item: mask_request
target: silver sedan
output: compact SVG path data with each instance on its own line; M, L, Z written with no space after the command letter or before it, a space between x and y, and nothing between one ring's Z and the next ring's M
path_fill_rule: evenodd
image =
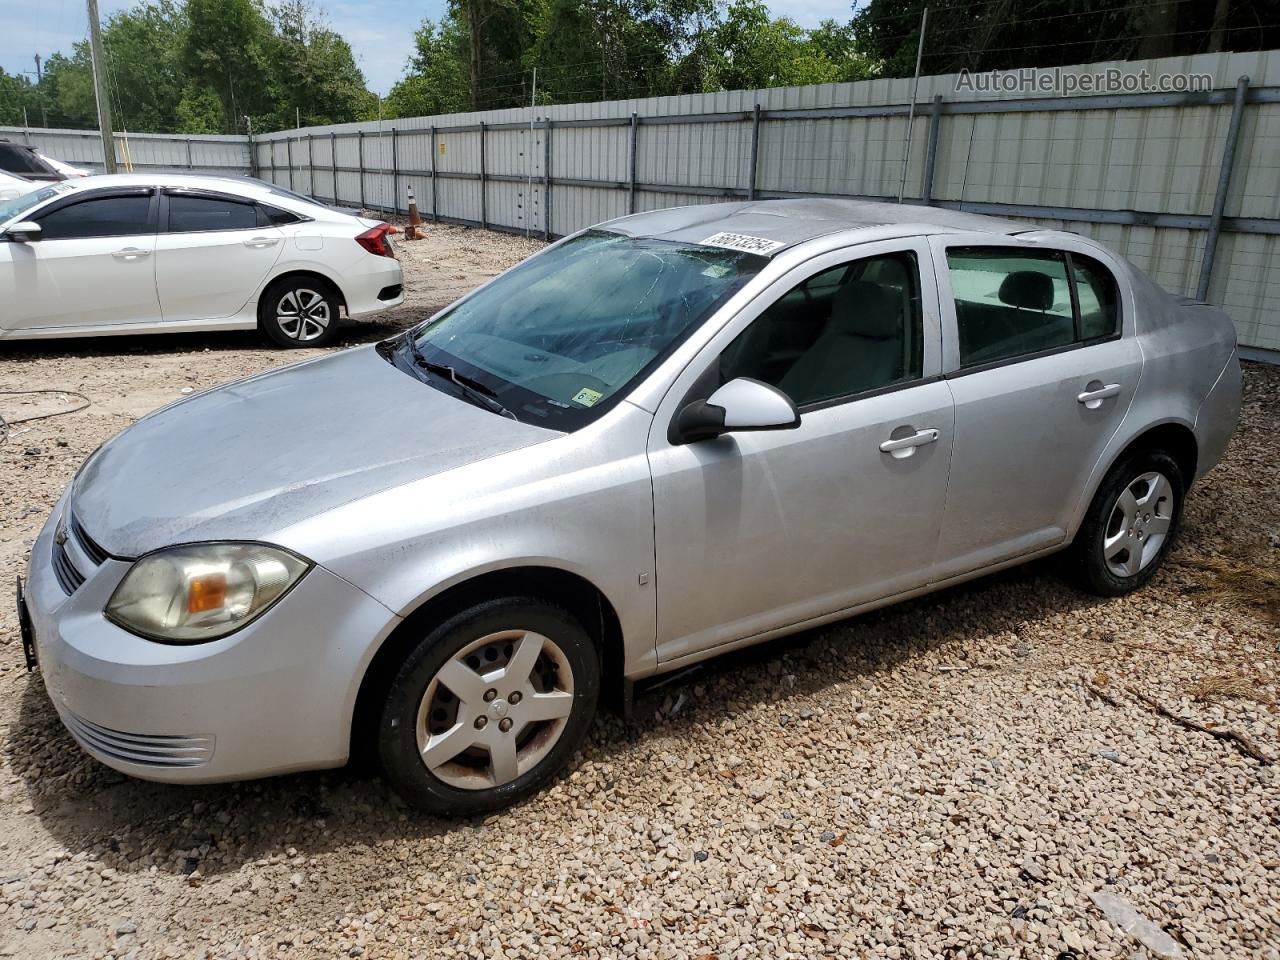
M495 809L539 789L572 760L605 693L627 705L634 682L743 646L871 609L1061 550L1065 569L1083 589L1111 597L1142 587L1168 555L1190 486L1219 460L1238 419L1241 381L1232 323L1214 307L1169 296L1119 256L1081 236L931 208L810 199L697 206L635 215L565 238L397 338L232 383L165 408L125 430L88 459L34 544L20 613L29 647L61 718L84 750L134 776L191 784L342 765L353 755L377 756L388 779L415 805L450 815Z

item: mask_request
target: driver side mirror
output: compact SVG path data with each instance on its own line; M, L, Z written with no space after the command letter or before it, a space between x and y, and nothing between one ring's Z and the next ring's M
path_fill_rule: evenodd
M678 443L691 443L714 438L729 432L794 429L800 426L800 415L793 401L778 388L753 379L741 377L724 384L706 400L693 401L680 410L675 420L673 432Z
M17 242L35 242L40 240L42 236L42 229L40 225L32 221L22 221L12 225L5 229L4 234L5 238Z

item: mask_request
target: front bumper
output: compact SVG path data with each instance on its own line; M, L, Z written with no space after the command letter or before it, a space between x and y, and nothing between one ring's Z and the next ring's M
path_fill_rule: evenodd
M374 651L399 618L357 588L320 567L312 568L285 598L245 628L221 640L195 645L166 645L142 639L106 621L101 612L130 564L106 557L98 566L74 535L62 549L84 580L69 593L54 566L54 531L67 503L65 495L33 545L26 584L26 603L44 685L65 726L85 750L106 765L139 778L171 782L216 782L343 765L348 759L352 713L360 679Z

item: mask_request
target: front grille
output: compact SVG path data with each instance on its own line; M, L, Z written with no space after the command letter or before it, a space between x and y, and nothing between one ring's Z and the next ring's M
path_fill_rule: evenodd
M83 558L92 563L95 569L111 558L110 554L89 536L73 513L68 511L64 516L59 530L64 536L64 543L73 539ZM63 543L59 543L55 537L53 548L53 567L56 579L64 592L69 596L85 582L88 574L78 568Z
M77 539L82 549L95 566L99 566L112 556L88 535L74 513L70 513L70 531Z
M79 744L91 753L128 763L159 767L195 767L206 763L212 758L214 747L214 736L170 736L131 734L104 727L82 718L67 710L64 715L65 725Z
M55 577L64 593L70 595L84 583L86 577L74 566L63 545L55 541L52 550L52 564Z

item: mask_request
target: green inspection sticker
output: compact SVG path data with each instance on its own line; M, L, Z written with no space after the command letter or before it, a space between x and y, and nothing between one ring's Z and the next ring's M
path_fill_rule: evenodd
M581 405L588 407L593 406L602 398L603 394L597 391L587 388L582 388L572 399L572 401Z

